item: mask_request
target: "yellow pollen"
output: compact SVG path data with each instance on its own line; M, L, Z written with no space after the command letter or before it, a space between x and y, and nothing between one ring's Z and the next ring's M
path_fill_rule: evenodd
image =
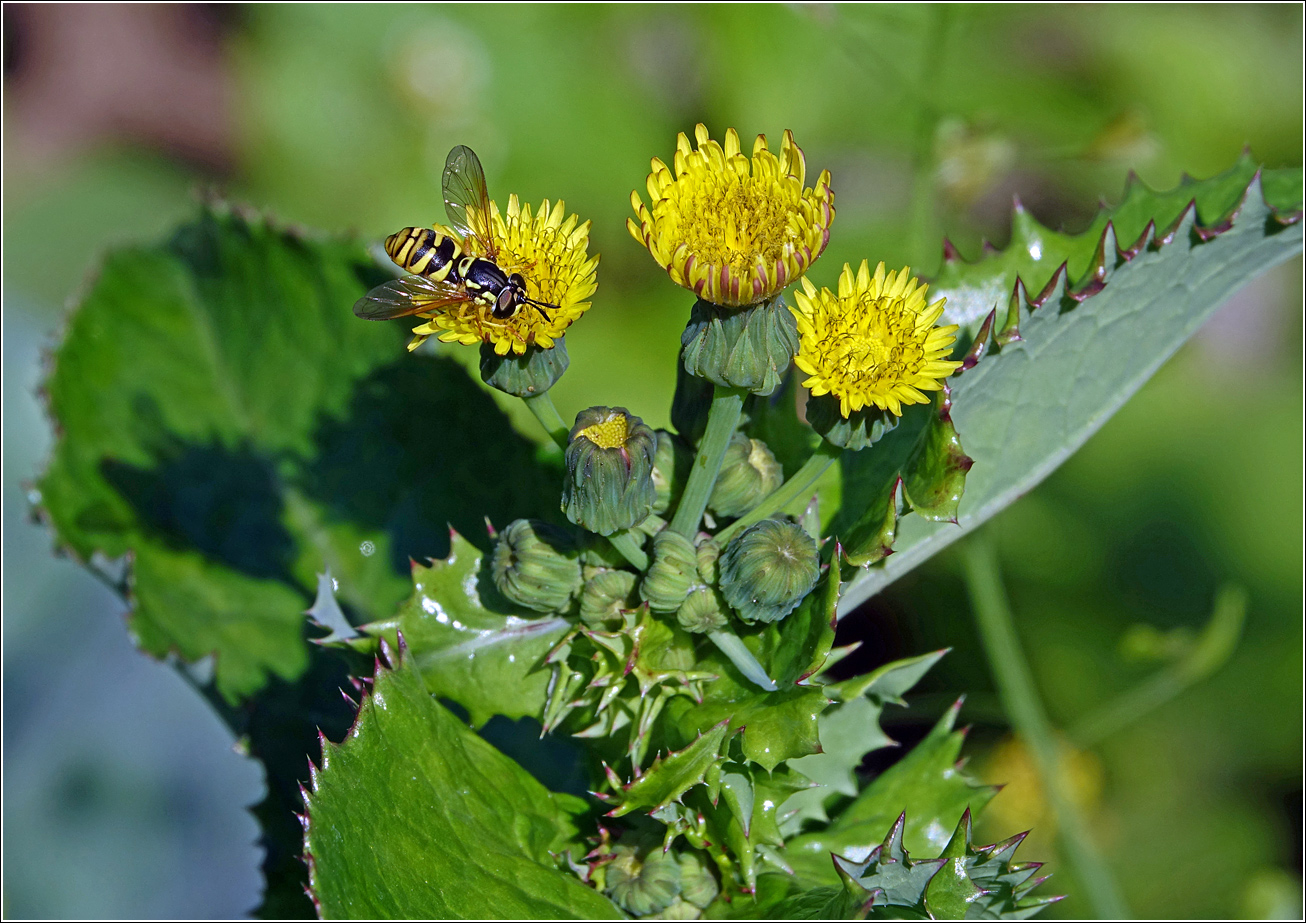
M601 448L606 449L620 448L626 445L628 434L628 424L627 417L620 413L614 413L602 421L589 426L579 432L578 437L585 437Z

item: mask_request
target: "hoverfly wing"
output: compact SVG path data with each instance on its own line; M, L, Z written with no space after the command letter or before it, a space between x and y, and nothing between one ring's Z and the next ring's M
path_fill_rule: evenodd
M432 281L420 276L405 276L385 283L372 289L354 305L354 313L362 319L375 320L384 320L409 316L428 311L436 311L447 306L468 300L468 295L460 286Z
M443 174L442 187L446 210L451 226L466 240L477 242L482 253L478 254L493 262L498 252L489 230L489 197L483 168L477 155L468 146L460 145L453 148L448 156Z

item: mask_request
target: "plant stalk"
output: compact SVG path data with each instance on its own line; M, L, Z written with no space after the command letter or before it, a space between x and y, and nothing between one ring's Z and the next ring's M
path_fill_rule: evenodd
M729 526L717 533L714 540L723 548L736 533L783 510L805 493L840 456L843 450L823 440L800 469L782 485L764 498L752 509Z
M549 435L560 448L565 451L567 447L570 429L565 423L558 412L548 392L522 398L523 400Z
M719 630L708 632L708 637L745 677L767 692L777 691L778 686L767 674L760 664L738 636L729 631Z
M1038 694L1018 640L993 548L983 539L976 536L962 546L962 562L979 633L992 670L999 696L1015 733L1026 745L1057 823L1057 839L1060 852L1096 917L1104 919L1124 919L1130 916L1113 875L1089 838L1084 819L1066 794L1058 768L1058 743Z
M725 453L739 419L745 392L741 389L716 386L705 431L701 441L686 485L669 528L692 540L697 533L706 506L716 482Z
M632 530L624 530L608 536L609 543L632 565L641 573L648 569L649 559L636 532Z

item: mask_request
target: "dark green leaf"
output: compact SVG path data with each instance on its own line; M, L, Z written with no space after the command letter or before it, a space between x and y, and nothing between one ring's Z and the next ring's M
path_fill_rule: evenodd
M292 681L305 667L304 618L319 574L330 567L346 612L362 618L388 616L408 592L407 561L448 550L446 522L465 530L479 528L485 514L506 519L546 510L555 478L534 464L534 446L517 436L489 396L450 360L406 355L398 326L364 322L352 315L352 303L382 277L362 247L347 241L310 237L221 206L211 206L163 246L113 252L71 319L47 386L50 409L61 435L40 485L40 501L61 542L84 562L130 555L131 630L143 648L158 656L175 651L188 661L215 654L217 687L230 701L258 690L272 674Z
M394 669L380 669L355 725L342 745L326 744L312 794L308 794L305 846L314 898L324 918L615 918L622 915L608 900L559 866L554 857L569 849L574 856L582 851L574 821L578 800L549 792L526 772L471 731L431 697L414 665L406 661Z

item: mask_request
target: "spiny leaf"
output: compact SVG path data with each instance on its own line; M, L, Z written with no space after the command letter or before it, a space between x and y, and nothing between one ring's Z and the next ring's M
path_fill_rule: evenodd
M472 724L479 727L495 715L540 718L546 698L550 671L541 665L545 655L570 626L566 619L538 617L538 613L516 607L500 596L486 577L482 552L456 532L451 530L449 556L426 565L412 564L414 592L395 617L366 625L361 629L370 636L365 646L355 642L352 646L374 649L377 637L395 641L396 633L402 631L414 663L432 694L458 702L468 711Z
M947 844L943 832L955 817L968 808L979 809L991 799L996 790L971 780L957 765L965 733L953 729L960 703L949 709L927 736L910 753L874 779L824 830L796 837L788 842L785 856L801 880L812 885L833 883L828 854L865 855L896 816L905 811L909 819L903 833L908 849L922 853L938 853Z
M722 761L721 749L731 732L728 721L724 720L703 733L686 748L658 760L640 776L616 794L617 806L609 812L609 816L618 817L636 810L654 811L680 799L682 795L692 787L705 783L710 768Z
M822 752L790 761L789 766L811 780L813 787L794 793L781 807L782 829L787 836L796 835L807 821L826 821L828 804L838 796L853 797L859 792L855 772L867 753L897 744L880 729L879 720L885 703L904 704L901 698L947 651L939 651L883 665L866 676L824 687L823 691L837 702L820 715L819 730Z
M313 897L323 918L482 918L488 909L505 918L614 918L621 915L607 899L556 865L554 856L581 852L574 816L585 809L578 799L549 792L516 764L471 731L431 697L414 665L408 661L379 669L354 726L341 745L325 742L312 792L305 795L307 811L304 840Z
M995 308L1006 317L979 363L954 379L952 417L974 462L957 515L959 526L908 515L897 523L893 556L855 576L840 603L844 613L1029 491L1101 426L1238 286L1302 249L1299 169L1261 174L1247 157L1226 174L1160 194L1134 182L1117 209L1102 212L1083 235L1051 233L1017 208L1010 247L971 263L951 259L932 287L930 297L948 297L948 317L974 332ZM841 536L880 531L885 517L881 501L924 424L907 417L871 450L846 455L843 464L842 509L832 529ZM1267 205L1262 190L1285 196Z

